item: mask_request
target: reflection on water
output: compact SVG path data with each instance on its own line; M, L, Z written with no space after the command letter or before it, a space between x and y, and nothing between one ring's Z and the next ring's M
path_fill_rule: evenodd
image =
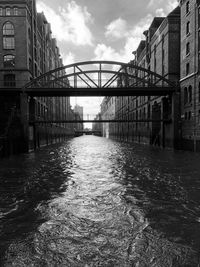
M68 141L63 145L46 148L34 153L0 161L0 266L78 266L107 266L166 267L170 266L191 267L197 267L199 263L200 237L200 164L200 155L184 152L163 151L143 146L120 143L94 136L84 136Z

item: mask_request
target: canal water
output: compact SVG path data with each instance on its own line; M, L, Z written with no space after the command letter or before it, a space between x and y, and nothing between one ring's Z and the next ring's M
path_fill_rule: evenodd
M182 152L165 151L147 146L127 143L121 143L95 136L83 136L72 139L61 145L55 145L27 155L22 155L0 161L0 266L24 267L29 266L46 267L80 267L100 266L141 267L199 267L200 245L200 155L188 152Z

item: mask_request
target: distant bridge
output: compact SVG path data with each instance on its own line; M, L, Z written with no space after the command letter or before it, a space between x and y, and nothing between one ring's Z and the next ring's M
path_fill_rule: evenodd
M79 136L86 134L84 135L95 135L102 136L102 132L97 130L76 130L75 129L74 134L76 137Z
M118 123L131 122L135 123L150 122L161 122L170 123L171 121L171 119L162 119L158 120L154 119L108 119L94 120L94 119L89 120L85 119L87 120L40 120L30 121L30 124L53 124L72 123Z

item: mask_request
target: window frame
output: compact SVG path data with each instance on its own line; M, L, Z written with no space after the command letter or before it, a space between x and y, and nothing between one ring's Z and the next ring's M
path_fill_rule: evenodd
M14 7L14 8L13 12L14 16L18 16L19 15L19 11L17 7Z
M5 74L4 74L3 78L4 76L4 86L7 87L16 87L16 75L12 73L13 74L7 74L9 73Z
M188 61L186 64L186 75L187 77L190 73L190 63Z
M190 2L188 0L186 3L186 16L190 11Z
M190 42L187 42L186 45L186 55L187 57L190 53Z
M4 36L3 39L3 49L6 50L15 50L15 39L13 35L13 37L11 36Z
M187 37L190 33L190 21L187 21L186 26L186 35Z
M15 31L13 23L12 23L9 21L8 21L4 23L3 28L3 49L8 50L14 50L15 48Z
M3 25L3 36L14 36L15 35L15 31L13 23L9 22L11 21L6 21ZM8 28L5 26L9 26L8 25L12 27Z
M193 89L191 85L189 85L188 90L188 102L191 103L192 103L193 96L192 95L192 91Z
M3 62L4 68L14 68L15 66L15 56L11 54L6 54L8 55L4 55L3 58ZM9 63L5 64L7 63L5 62L9 62L9 60L4 60L7 58L5 57L10 57L10 61L11 62L13 62L13 66L10 62L10 66L9 67Z
M5 11L6 16L11 16L11 8L10 7L6 7L6 13Z

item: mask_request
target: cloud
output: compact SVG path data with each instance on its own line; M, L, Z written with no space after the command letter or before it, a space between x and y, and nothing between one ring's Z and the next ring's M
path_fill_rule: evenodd
M69 54L64 54L63 57L63 63L64 65L68 65L74 63L75 63L75 55L71 52L67 53Z
M168 0L167 7L166 9L168 13L172 11L172 10L178 6L179 1L177 0Z
M46 17L51 26L53 34L59 41L63 41L70 42L78 46L82 45L82 46L86 45L93 46L93 37L88 25L93 22L93 20L90 13L88 12L86 7L82 7L78 5L75 1L72 1L67 4L66 8L59 7L59 12L57 12L43 2L38 0L37 6L37 10L40 12L44 11Z
M160 5L161 4L163 0L150 0L147 6L147 8L149 8Z
M106 26L106 30L105 35L107 37L113 37L117 39L125 38L123 37L126 36L127 32L127 22L124 20L120 18L117 19L113 21L109 24Z
M124 39L125 43L121 50L117 50L112 47L107 45L103 43L97 44L97 45L94 51L95 56L94 60L111 60L115 59L116 61L129 62L133 57L132 52L137 49L138 45L143 38L144 40L144 37L143 32L148 28L152 21L153 18L149 13L145 18L141 19L137 24L129 28L124 34ZM122 24L126 25L126 22ZM112 23L108 24L111 25Z
M163 9L164 8L158 8L160 9L156 9L155 13L156 17L165 17L166 15L166 14Z
M151 11L155 12L155 15L158 16L167 16L168 13L172 11L172 10L178 6L178 2L180 2L177 0L150 0L149 4L147 5L147 9L149 9ZM156 8L159 6L161 6L161 8Z
M127 62L133 58L132 53L135 49L136 50L140 42L144 37L143 32L148 29L154 17L153 13L149 13L143 18L135 25L131 27L126 20L119 18L113 21L106 26L105 37L111 37L120 39L124 39L125 43L121 50L117 50L110 46L103 43L97 44L94 51L95 59L104 60L113 60ZM155 15L163 17L168 15L177 5L177 0L151 0L148 5L147 8L154 10ZM162 7L156 9L160 4Z

